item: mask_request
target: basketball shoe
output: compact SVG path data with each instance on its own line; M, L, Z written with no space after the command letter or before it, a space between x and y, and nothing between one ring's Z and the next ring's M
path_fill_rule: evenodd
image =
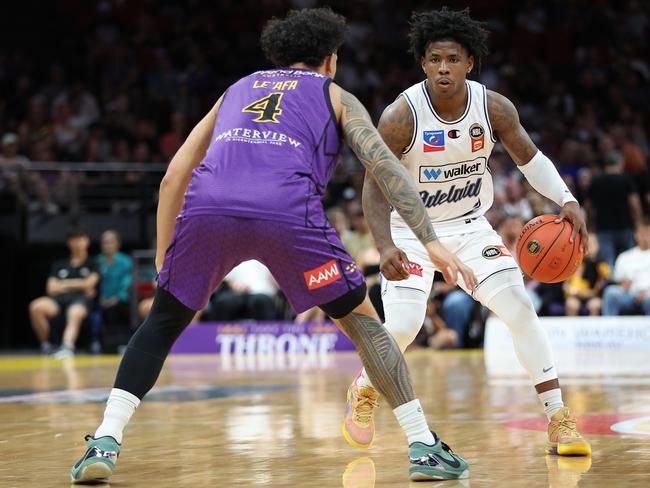
M463 479L469 477L469 466L466 460L452 451L450 447L446 444L432 431L435 441L434 445L428 445L421 442L414 442L409 447L409 478L413 481L443 480L456 479Z
M71 468L71 480L73 483L84 482L95 482L108 481L108 479L114 472L116 462L120 452L120 445L113 437L105 436L96 439L88 434L85 438L87 442L87 450L80 460Z
M360 387L353 383L348 389L346 410L345 417L342 427L342 433L346 441L354 447L366 449L370 447L374 438L375 429L373 417L374 408L378 406L379 393L374 388L365 386Z
M570 412L568 407L564 407L552 416L548 426L548 444L546 450L546 454L552 454L574 456L586 456L591 454L591 449L590 445L577 431L575 418Z

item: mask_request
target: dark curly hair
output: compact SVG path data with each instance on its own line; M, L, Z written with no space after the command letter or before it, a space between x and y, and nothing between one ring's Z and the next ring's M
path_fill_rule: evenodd
M472 19L469 14L469 8L459 11L449 10L446 6L439 10L421 13L413 12L411 19L409 36L410 42L410 50L414 55L417 62L424 56L429 43L442 40L452 40L457 42L467 50L469 54L473 56L478 70L480 71L482 58L488 54L487 40L489 32L485 29L486 23Z
M314 9L290 10L284 19L274 18L268 21L262 32L260 40L261 46L267 58L277 67L286 67L298 62L301 62L311 67L319 67L327 56L337 51L344 42L347 28L345 18L328 8L312 8Z

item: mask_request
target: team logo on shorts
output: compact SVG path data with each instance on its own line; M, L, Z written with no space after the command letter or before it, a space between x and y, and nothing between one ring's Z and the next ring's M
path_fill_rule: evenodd
M421 265L417 263L411 262L410 262L408 271L410 275L415 275L421 277L423 276L423 269Z
M433 130L431 131L423 131L423 137L424 143L423 150L426 154L426 152L437 152L445 150L445 130Z
M309 290L318 289L342 278L340 269L336 259L332 259L332 260L314 269L304 272L305 281Z
M470 127L469 132L471 139L472 152L478 151L484 148L484 135L485 131L481 125L476 123Z
M487 259L495 259L504 256L512 256L508 249L504 246L486 246L482 252L482 256Z
M530 240L527 245L527 249L528 253L532 255L536 255L540 252L541 248L539 241L535 240Z

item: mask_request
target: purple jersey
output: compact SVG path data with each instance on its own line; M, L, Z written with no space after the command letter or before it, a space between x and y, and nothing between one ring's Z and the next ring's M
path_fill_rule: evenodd
M199 167L194 170L181 216L208 215L224 215L281 221L313 227L329 226L324 214L321 198L336 165L340 148L340 134L329 96L330 79L313 71L298 69L275 69L256 72L239 80L227 90L219 110L211 142L205 157Z

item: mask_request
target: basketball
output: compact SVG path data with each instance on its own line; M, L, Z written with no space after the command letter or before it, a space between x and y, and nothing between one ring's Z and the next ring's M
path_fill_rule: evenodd
M573 229L572 223L566 220L555 222L557 215L553 214L548 214L533 218L524 227L519 237L517 245L517 256L520 267L530 277L538 281L546 283L554 283L564 281L574 273L583 260L583 253L580 247L581 237L579 233L572 244L569 240Z

